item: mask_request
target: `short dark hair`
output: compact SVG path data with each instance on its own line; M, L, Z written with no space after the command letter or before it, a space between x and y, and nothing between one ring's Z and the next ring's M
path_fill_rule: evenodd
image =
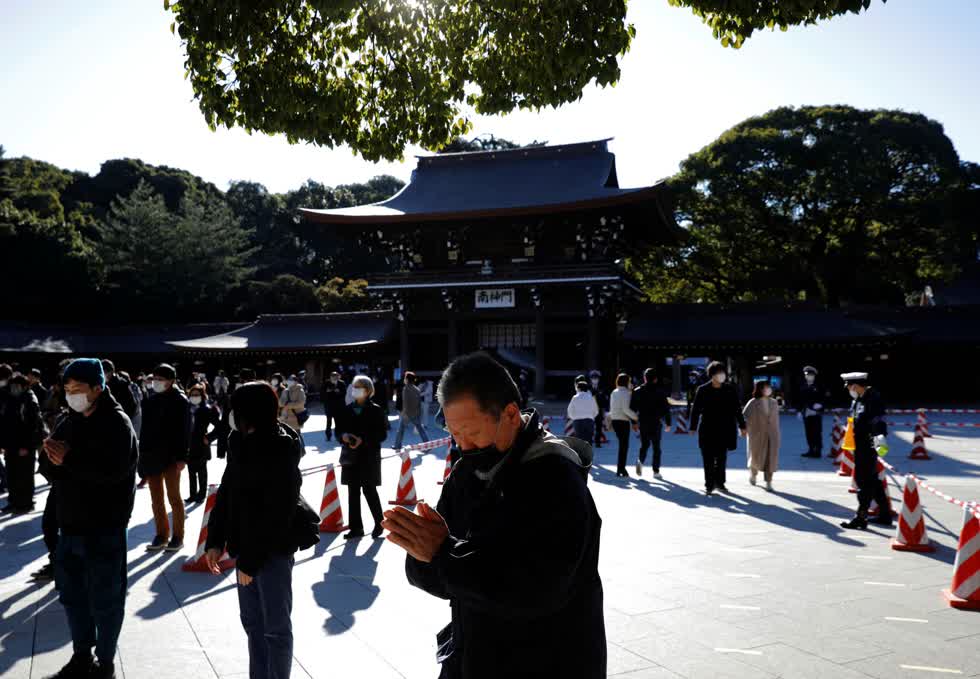
M444 407L448 404L464 396L470 396L476 400L481 411L498 418L505 408L512 403L519 406L521 400L520 391L507 369L484 352L475 352L455 359L444 371L438 384L437 395L440 406Z
M115 367L113 362L109 359L101 359L104 373L115 372Z
M188 390L188 396L192 392L196 391L200 391L205 398L207 395L207 388L205 384L199 382L192 385Z
M152 372L153 376L165 379L171 381L176 380L176 371L171 365L163 363L157 366Z
M276 426L278 418L279 398L269 382L259 381L245 383L231 395L231 408L234 412L236 426L240 431L252 426L257 430L270 430Z
M724 364L718 361L713 361L707 366L706 373L709 378L710 378L719 373L726 372L727 374L727 369Z
M251 368L241 368L239 377L242 381L246 382L250 382L255 380L255 370Z
M648 368L644 370L643 377L644 381L648 382L658 377L654 368Z
M18 372L19 373L14 373L10 379L10 384L17 384L23 386L27 386L28 381L26 376Z
M630 378L627 373L619 373L616 378L616 382L615 383L617 387L627 387L629 384Z
M577 381L576 384L576 389L581 392L589 391L590 385L585 381Z
M416 384L417 378L414 372L407 371L404 376L404 381L409 384Z
M763 390L767 387L771 386L771 383L767 380L761 380L754 383L753 394L753 398L759 398L763 396Z
M13 371L10 365L4 363L0 365L0 379L9 379L13 372Z

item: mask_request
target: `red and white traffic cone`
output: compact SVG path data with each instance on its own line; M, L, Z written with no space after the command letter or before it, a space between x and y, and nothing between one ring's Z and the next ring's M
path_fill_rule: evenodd
M216 503L216 497L218 489L218 485L212 484L208 486L208 492L197 549L194 556L183 564L181 570L187 572L210 572L205 556L208 531L208 523L210 515ZM231 558L226 551L219 560L218 566L221 571L225 571L234 568L237 560Z
M348 527L344 525L343 514L338 491L338 487L334 465L327 465L327 470L321 505L319 513L320 521L319 529L321 533L340 533Z
M853 478L854 468L854 454L852 450L841 449L840 462L840 468L838 472L838 476L848 476Z
M859 489L856 480L856 466L851 466L851 473L850 484L848 492L854 494L858 493Z
M930 460L931 456L929 455L924 443L924 435L922 423L917 423L914 437L913 446L908 459L919 460Z
M565 418L563 433L564 436L572 436L574 432L573 421L569 418Z
M686 417L683 413L677 413L675 418L676 422L674 430L674 434L688 434L689 432L688 423Z
M541 421L542 428L546 431L550 432L551 419L550 416L544 416Z
M925 437L932 437L928 427L929 427L928 418L925 409L919 409L917 412L917 428L921 428L922 435Z
M415 506L421 500L417 498L412 470L412 461L408 451L402 451L400 454L402 461L400 476L395 500L389 501L390 505Z
M452 456L451 458L452 443L447 446L446 457L446 463L442 480L438 482L439 485L443 485L450 475L452 470Z
M882 484L887 505L883 510L888 512L888 516L892 518L896 517L891 501L887 476L885 467L880 458L876 458L878 477L878 481ZM871 507L869 509L868 516L878 516L881 512L883 508L879 508L876 502L872 501Z
M831 438L831 447L829 457L833 458L833 464L838 467L841 464L842 452L841 444L843 437L843 429L839 415L834 415L834 423Z
M964 511L964 520L954 566L954 571L951 588L942 592L951 607L960 609L973 610L980 610L980 521L973 512L976 508L966 507Z
M925 519L918 490L918 485L912 476L906 475L902 506L895 537L891 543L891 548L900 551L923 552L935 552L935 546L931 544L927 534Z

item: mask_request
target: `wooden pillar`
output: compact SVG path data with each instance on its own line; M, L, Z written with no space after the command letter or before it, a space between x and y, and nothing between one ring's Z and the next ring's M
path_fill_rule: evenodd
M408 326L407 319L401 317L400 324L400 367L403 375L409 368L410 352Z
M594 369L601 370L599 363L600 349L600 318L594 313L588 318L587 329L587 369L590 371Z
M453 361L458 355L458 325L455 316L450 315L448 322L448 358L449 362Z
M543 309L539 306L536 310L535 323L536 321L535 344L535 365L534 394L536 398L540 399L544 397L545 385L545 318Z

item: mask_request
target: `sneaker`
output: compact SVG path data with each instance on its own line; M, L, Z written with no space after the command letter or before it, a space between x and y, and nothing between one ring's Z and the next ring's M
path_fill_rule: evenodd
M74 654L69 662L57 673L49 676L44 679L88 679L93 676L92 672L95 667L94 659L89 655L84 655Z
M863 530L867 529L868 524L867 520L860 517L854 517L853 519L847 522L843 522L839 525L843 528L848 529Z
M178 552L184 548L183 539L175 537L166 545L165 550L167 552Z
M774 490L773 486L771 482L766 482L766 490L770 492L771 492Z
M655 472L653 476L655 479L659 480L663 480L663 477L661 473L659 472Z
M157 535L153 540L151 544L146 547L146 551L151 552L158 552L164 550L166 547L168 542L167 538Z
M49 563L30 575L32 579L38 582L51 582L54 578L54 569L53 564Z
M636 462L635 469L635 473L638 478L642 476L643 464L639 460Z
M755 486L757 485L757 478L756 474L752 473L754 474L750 474L749 481L750 485Z
M97 659L88 676L92 679L115 679L116 675L114 669L114 663L102 664Z

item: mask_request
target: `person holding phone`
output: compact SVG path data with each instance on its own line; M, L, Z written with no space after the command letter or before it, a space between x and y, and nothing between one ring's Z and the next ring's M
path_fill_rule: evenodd
M370 377L358 374L352 381L352 402L341 411L337 421L337 438L343 445L341 456L341 484L348 486L350 531L343 537L348 540L363 537L364 533L361 510L361 493L365 497L375 522L372 538L379 539L383 531L381 524L383 517L377 487L381 485L381 445L388 433L387 419L382 408L373 401L374 385Z

